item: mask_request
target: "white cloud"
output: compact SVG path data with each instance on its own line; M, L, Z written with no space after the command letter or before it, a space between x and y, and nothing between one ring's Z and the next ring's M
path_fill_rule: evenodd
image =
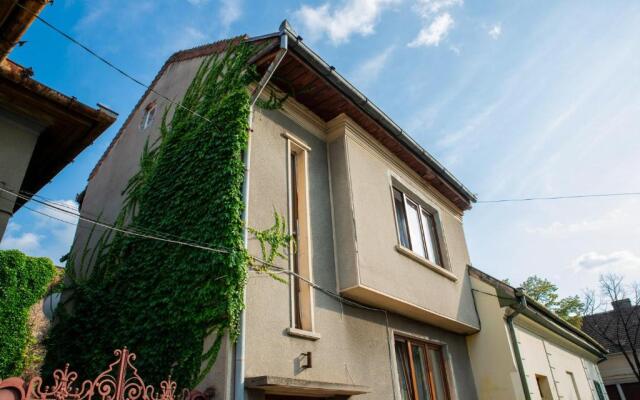
M629 251L623 250L621 251L615 251L608 254L604 254L593 251L584 254L578 257L573 261L572 265L576 271L591 271L599 273L606 273L611 272L615 273L636 272L640 271L640 257Z
M30 232L25 233L16 235L10 234L6 234L1 243L0 244L0 249L17 249L26 253L32 252L40 247L40 236Z
M428 18L442 11L450 8L454 6L459 6L463 4L463 0L417 0L414 9L418 14L424 18Z
M432 46L438 46L441 41L443 40L454 25L454 21L450 14L445 12L434 19L426 26L422 28L415 39L408 44L409 47Z
M352 75L355 82L360 86L366 86L377 79L382 71L385 67L390 57L395 50L394 46L390 46L362 63L356 68Z
M334 45L346 42L354 34L365 36L375 32L375 26L378 22L381 14L388 7L399 3L399 0L344 0L339 7L333 7L328 3L315 7L304 5L295 12L295 16L302 24L313 40L326 35Z
M220 13L222 21L222 25L225 30L229 28L229 26L238 20L242 15L242 0L221 0ZM203 1L201 0L189 0L192 1Z
M554 236L590 232L599 232L609 230L623 230L631 231L637 222L629 212L622 208L617 208L596 216L569 223L555 221L550 224L543 226L533 227L527 226L524 230L528 233L550 236Z
M490 37L495 40L502 34L502 27L500 23L498 23L493 25L492 25L488 32L487 32Z

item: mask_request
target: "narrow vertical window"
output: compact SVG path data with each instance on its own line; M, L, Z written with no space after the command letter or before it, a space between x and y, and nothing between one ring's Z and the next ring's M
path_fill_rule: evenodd
M291 280L292 285L292 326L297 329L308 331L313 331L312 309L312 289L307 281L311 281L309 216L307 170L307 151L290 140L289 145L289 177L290 231L295 243L295 252L292 252L291 263L291 268L294 273Z
M581 398L578 389L577 382L576 382L574 374L570 371L566 371L566 373L571 383L573 391L573 395L572 398L577 400L581 400Z
M408 229L407 220L405 212L403 196L402 192L394 188L393 190L394 196L394 202L397 220L397 224L399 237L401 245L407 248L411 248L409 237Z
M153 101L146 106L140 126L141 129L145 129L151 125L153 121L156 110L156 105L155 101Z
M406 206L405 210L407 217L408 224L410 237L411 249L420 256L425 257L425 251L419 211L418 205L410 200L405 198L405 202Z
M441 266L441 262L440 249L438 243L437 233L435 220L434 215L430 213L423 209L422 212L423 228L424 230L425 242L427 249L427 258L434 263Z
M442 351L442 347L435 345L401 337L395 339L396 360L398 373L401 396L402 400L449 400L450 398L447 382L445 365Z

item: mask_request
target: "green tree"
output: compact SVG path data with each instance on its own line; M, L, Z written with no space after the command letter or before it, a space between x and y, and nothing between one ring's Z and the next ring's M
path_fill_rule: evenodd
M559 287L547 279L534 275L529 277L520 285L524 292L530 297L543 305L560 317L575 326L579 328L581 324L581 319L580 315L584 306L579 296L572 296L561 298L557 292Z
M55 273L54 263L48 258L29 257L17 250L0 251L0 379L21 374L25 363L27 346L32 340L32 335L29 324L29 310L45 293L47 288Z

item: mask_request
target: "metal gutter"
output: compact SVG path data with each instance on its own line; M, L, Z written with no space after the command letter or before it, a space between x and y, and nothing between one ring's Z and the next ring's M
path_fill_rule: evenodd
M284 32L291 39L290 50L294 51L313 67L318 73L334 85L344 95L348 98L410 150L413 154L430 167L437 173L469 202L477 201L477 196L461 182L437 160L413 139L388 116L354 86L338 73L333 66L326 63L321 57L308 47L285 20L282 27Z
M249 209L250 157L253 111L255 103L266 86L277 68L288 51L288 36L282 32L282 27L281 25L280 42L280 49L273 60L252 94L250 105L249 124L249 137L246 151L244 152L243 159L245 167L242 190L242 194L244 206L242 218L244 223L243 230L243 240L245 248L248 248L248 225ZM240 316L239 323L239 335L236 342L235 349L234 382L234 391L233 395L235 400L245 400L245 369L246 341L246 310L243 309ZM243 304L246 304L246 287L243 293Z
M506 320L508 325L511 342L517 365L518 371L523 389L524 395L526 400L531 400L531 395L529 390L523 363L522 360L519 345L516 334L513 319L520 314L523 309L526 309L526 298L521 295L517 298L518 302L514 307L514 312L509 315Z

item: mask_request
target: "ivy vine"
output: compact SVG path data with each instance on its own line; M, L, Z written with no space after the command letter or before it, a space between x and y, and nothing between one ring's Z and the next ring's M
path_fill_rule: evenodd
M56 272L53 263L50 259L41 257L30 257L17 250L0 250L0 379L22 374L24 368L32 361L28 349L34 341L29 323L29 309L43 297Z
M116 223L137 231L170 233L174 237L225 251L209 251L121 234L103 234L92 249L86 248L68 260L67 284L71 290L68 303L57 309L57 320L47 340L47 354L42 373L47 375L66 362L86 378L96 377L111 359L113 349L125 346L138 355L136 366L147 383L156 385L170 374L181 387L193 387L206 375L215 361L225 333L233 340L237 338L248 268L285 255L281 249L288 247L291 240L284 227L284 220L276 213L274 227L264 232L251 230L262 244L264 261L249 257L243 242L243 202L241 189L244 173L242 155L248 143L250 100L248 85L256 80L257 74L247 61L254 52L249 44L230 45L224 53L206 58L198 70L181 103L175 110L170 124L165 110L158 142L145 145L140 161L140 170L130 180L125 190L125 201ZM91 265L91 271L76 270L87 265Z

